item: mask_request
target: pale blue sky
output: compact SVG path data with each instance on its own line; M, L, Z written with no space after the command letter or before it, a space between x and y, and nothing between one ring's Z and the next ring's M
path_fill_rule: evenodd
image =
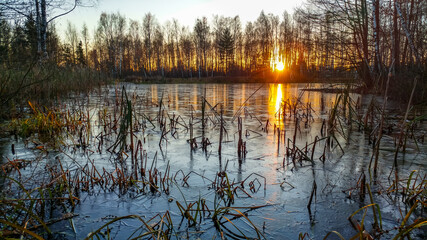
M79 33L84 21L88 26L90 33L93 33L101 13L103 12L112 13L119 12L128 18L141 21L144 15L149 12L153 13L160 24L164 24L168 20L177 19L180 24L192 28L196 19L205 15L210 22L214 14L227 17L232 17L239 15L243 25L248 21L255 21L263 9L265 13L270 13L281 16L285 10L291 13L294 7L301 4L302 0L262 0L258 1L248 0L99 0L98 6L91 8L78 8L73 12L57 20L56 26L62 36L65 30L68 19L77 26Z

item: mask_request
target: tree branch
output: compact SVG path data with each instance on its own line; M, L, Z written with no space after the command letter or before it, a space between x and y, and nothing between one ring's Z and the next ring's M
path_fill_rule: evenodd
M27 14L25 14L25 13L21 11L16 8L10 6L6 3L0 3L0 6L2 6L19 14L24 16L28 18L31 16Z
M76 8L78 4L78 0L74 0L74 7L73 5L72 9L69 10L50 19L50 20L46 22L49 23L55 19L61 17L70 13Z

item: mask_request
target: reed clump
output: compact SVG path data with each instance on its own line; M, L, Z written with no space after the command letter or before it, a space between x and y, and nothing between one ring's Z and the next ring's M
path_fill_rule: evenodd
M187 114L180 115L178 111L171 111L166 93L155 101L127 90L116 84L116 89L105 95L116 94L110 99L93 109L84 104L60 105L55 109L45 108L29 102L29 118L11 123L14 133L22 136L60 140L61 147L55 150L56 157L50 157L48 152L40 148L38 159L8 159L1 167L5 186L1 195L2 207L1 212L5 217L0 219L0 230L9 237L51 237L50 225L65 219L73 219L73 208L82 202L82 196L111 193L121 197L160 199L162 197L175 202L171 208L178 214L171 214L167 211L158 214L151 218L138 215L130 215L114 218L89 234L88 239L111 238L114 225L130 220L139 223L131 236L137 238L167 239L184 234L181 225L189 229L198 231L205 224L214 227L218 236L234 238L265 238L260 228L249 216L250 211L266 206L239 207L240 200L256 199L267 187L267 178L255 172L237 181L229 171L221 165L221 156L230 157L227 147L227 129L237 118L237 151L233 148L232 157L238 161L239 167L250 158L247 147L250 143L249 135L263 136L273 124L262 122L246 105L248 98L229 122L224 115L223 104L212 105L204 98L200 109L191 106ZM345 148L341 144L343 140L349 138L352 128L356 127L377 136L379 121L387 121L377 115L385 112L376 107L372 107L376 112L367 113L365 119L370 119L374 113L373 121L365 125L356 100L352 100L350 91L344 90L336 99L327 118L323 119L321 130L312 142L301 142L302 137L315 122L315 113L311 104L302 102L302 93L295 99L284 100L277 114L279 121L274 123L273 132L278 151L284 146L285 152L282 167L293 165L292 170L310 166L313 170L313 185L311 195L307 196L307 208L310 213L318 195L323 194L322 181L316 178L314 166L320 163L326 165L328 154L334 151L344 153ZM218 151L220 170L212 176L197 172L175 169L167 155L168 145L180 138L186 139L190 149L190 159L201 150L208 160L212 144L209 133L219 131ZM369 187L378 188L363 172L352 191L357 193L362 204L368 196L370 203L349 218L358 233L357 237L381 236L383 229L380 209L374 198L379 191L373 193ZM425 176L413 173L406 182L397 179L388 192L405 196L406 202L419 209L425 206ZM193 181L206 184L199 189L207 193L195 200L176 200L175 193L182 190L191 191ZM410 223L409 219L400 227L401 237L425 223L417 221ZM262 130L254 131L244 121L248 118L254 119ZM373 216L375 227L370 232L364 221L366 216ZM150 143L155 138L160 150L153 153ZM293 189L299 187L280 179L282 190L285 183ZM283 126L293 123L293 128L290 132ZM353 221L363 212L362 221ZM96 161L98 153L105 165ZM147 109L155 109L156 113L149 115ZM250 228L241 227L241 221L245 222ZM38 170L28 175L33 166ZM307 238L307 234L300 234L301 239ZM47 208L56 214L47 214ZM182 220L178 225L176 215Z
M55 64L42 64L36 60L20 65L10 66L0 65L0 119L9 119L18 117L22 117L25 113L27 102L29 101L50 107L55 104L55 100L73 93L77 94L89 92L111 81L109 77L102 73L82 66L58 66Z
M46 178L38 179L34 179L40 175L40 170L31 175L21 173L26 167L16 168L12 171L5 171L5 164L1 168L3 172L2 177L3 184L2 191L0 197L0 236L7 238L26 235L36 239L43 239L53 236L49 225L65 220L71 219L75 216L72 212L73 208L79 200L71 188L68 171L64 171L62 164L58 159L58 165L54 165L46 166L48 173ZM34 161L41 161L40 158Z

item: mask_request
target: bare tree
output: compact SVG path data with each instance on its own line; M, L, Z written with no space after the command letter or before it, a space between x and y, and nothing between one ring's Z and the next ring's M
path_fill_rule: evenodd
M163 51L164 41L164 35L161 27L160 26L156 26L154 35L153 46L154 52L156 56L156 67L157 71L161 74L162 77L164 77L164 70L163 59L163 55L164 49Z
M142 33L144 41L144 46L146 54L146 57L148 61L148 67L150 75L151 75L152 71L152 63L151 61L153 48L152 50L152 44L154 33L156 31L154 31L156 24L155 16L150 13L148 13L144 16L143 20L142 29Z
M98 0L5 0L0 3L0 10L12 16L30 18L33 12L36 17L37 41L38 49L39 53L43 58L47 58L47 48L46 44L47 34L48 25L56 19L63 16L68 14L73 11L79 6L94 6Z
M85 48L85 60L87 64L89 63L88 58L88 47L90 39L89 40L89 35L88 28L86 24L87 23L84 23L82 28L81 35L83 39L83 43Z
M142 49L142 44L141 39L139 34L140 30L140 26L138 22L138 21L131 20L129 26L129 28L128 33L130 42L131 54L129 57L133 58L131 60L130 58L131 65L131 69L134 73L139 71L141 67Z
M257 36L257 39L260 45L260 49L262 62L258 63L263 70L263 75L269 64L271 56L272 40L272 27L271 22L267 14L264 13L264 11L261 11L260 15L255 23Z
M78 38L77 31L75 25L68 21L67 24L66 35L67 43L71 49L71 59L74 65L75 63L76 65L76 51L78 42Z
M191 34L188 28L183 28L183 30L181 36L180 42L184 57L184 61L186 62L186 70L188 73L188 75L191 79L192 77L192 64L191 66L193 55L194 47L193 43L191 39Z
M245 30L244 52L245 60L245 69L249 72L251 72L257 68L256 60L258 56L256 46L256 35L255 28L252 22L248 22L246 25Z
M209 42L208 43L209 28L206 17L201 18L203 19L197 19L194 28L195 43L196 47L197 55L197 63L199 75L199 78L201 78L201 72L202 68L207 72L206 70L207 66L206 61L207 57L207 53Z

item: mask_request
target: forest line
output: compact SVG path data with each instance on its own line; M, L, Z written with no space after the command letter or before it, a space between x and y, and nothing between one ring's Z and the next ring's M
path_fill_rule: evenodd
M98 21L96 29L91 33L85 24L80 28L69 22L66 29L64 40L60 38L53 22L46 26L45 43L41 44L39 10L35 6L27 8L28 13L26 17L13 21L7 18L7 9L0 8L0 53L0 61L3 66L12 65L42 56L49 62L58 66L85 67L119 78L129 77L146 78L158 77L165 78L190 78L242 76L247 77L270 77L277 63L281 62L285 67L285 80L298 80L302 77L315 78L324 77L329 78L334 77L362 80L368 88L383 90L390 71L393 75L391 84L400 90L412 88L413 79L417 76L421 79L422 89L425 88L425 70L427 66L427 2L420 0L309 0L305 6L296 9L292 15L285 11L281 17L261 11L257 19L244 25L238 16L233 17L215 16L195 19L194 28L182 26L176 18L161 25L153 14L147 13L139 20L130 19L119 13L102 13Z

